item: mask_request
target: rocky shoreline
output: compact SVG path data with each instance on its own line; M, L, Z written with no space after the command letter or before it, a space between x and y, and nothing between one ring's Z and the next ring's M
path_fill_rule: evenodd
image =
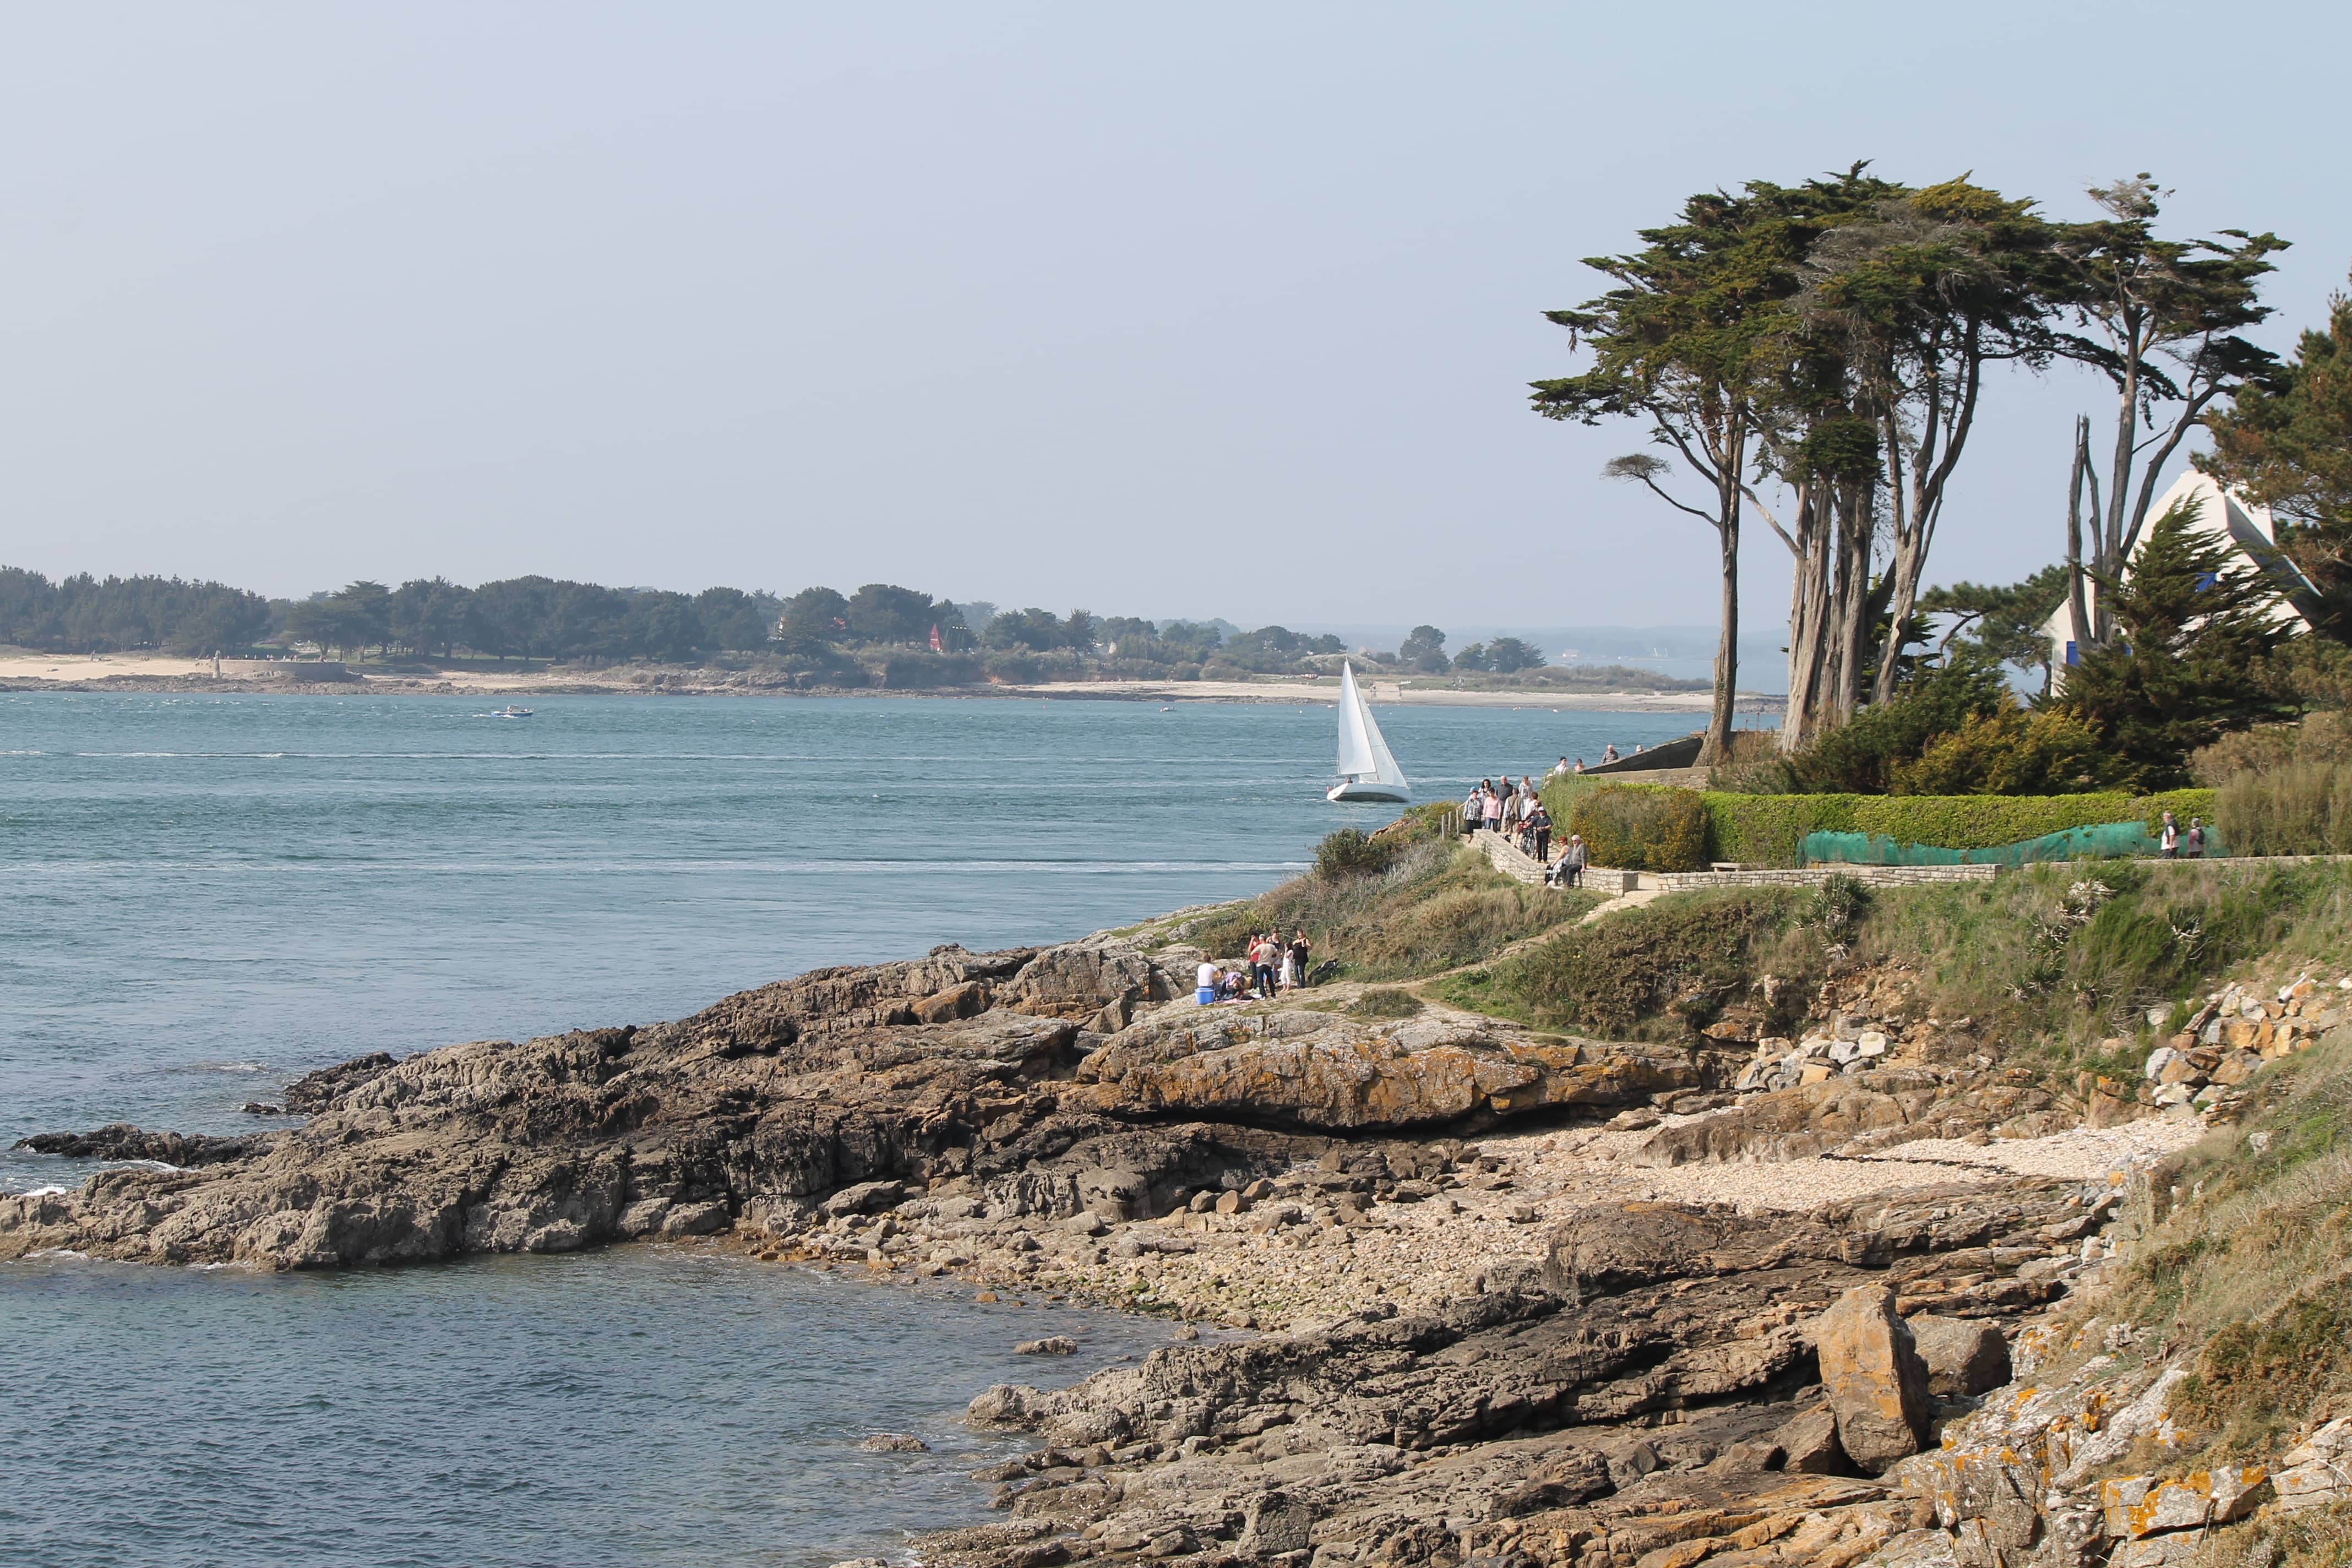
M733 996L684 1020L362 1058L288 1086L303 1127L224 1139L112 1128L35 1141L58 1154L162 1163L102 1170L76 1190L0 1198L0 1258L57 1247L130 1261L308 1269L416 1263L481 1251L562 1251L638 1238L698 1237L772 1260L961 1279L983 1290L1077 1300L1252 1332L1244 1339L1177 1344L1065 1389L1000 1386L973 1403L974 1423L1035 1433L1037 1450L987 1475L1005 1520L916 1542L926 1563L1022 1568L1067 1562L1570 1564L1633 1568L1778 1563L2156 1564L2253 1508L2338 1498L2336 1439L2320 1433L2257 1479L2206 1477L2199 1506L2103 1471L2161 1425L2179 1356L2083 1317L2129 1245L2152 1173L2227 1112L2239 1088L2177 1105L2175 1061L2235 1048L2249 1078L2284 1032L2240 992L2151 1071L2150 1105L2103 1079L2069 1097L2001 1066L1963 1021L1909 1018L1899 994L1824 994L1818 1037L1749 1041L1735 1019L1680 1046L1575 1039L1434 1005L1406 1020L1350 1015L1351 987L1268 1005L1194 1006L1180 919L1138 931L1055 946L823 970Z

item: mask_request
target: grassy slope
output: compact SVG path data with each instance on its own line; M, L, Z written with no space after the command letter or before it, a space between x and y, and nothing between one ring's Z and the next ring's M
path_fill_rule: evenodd
M1396 980L1420 977L1482 960L1507 944L1580 916L1601 901L1596 894L1528 887L1498 874L1475 851L1446 842L1426 839L1406 846L1390 870L1368 876L1328 878L1312 875L1297 879L1253 900L1224 906L1167 932L1170 939L1199 943L1219 957L1238 957L1249 933L1272 928L1308 931L1317 963L1337 959L1346 980Z
M1746 888L1672 895L1590 927L1575 927L1510 959L1444 983L1450 1002L1535 1024L1624 1038L1679 1039L1735 1000L1756 1001L1758 981L1771 974L1779 1020L1793 1026L1832 965L1893 962L1915 970L1927 1011L1947 1017L1970 1016L2014 1058L2052 1068L2116 1071L2179 1024L2147 1017L2258 959L2265 973L2316 963L2352 964L2352 867L2329 864L2263 866L2105 862L2029 868L1986 883L1827 892Z

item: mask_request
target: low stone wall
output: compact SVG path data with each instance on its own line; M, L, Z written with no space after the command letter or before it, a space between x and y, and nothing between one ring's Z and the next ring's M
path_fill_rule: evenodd
M1870 886L1890 886L1991 881L2000 868L1991 864L1916 867L1852 865L1840 863L1797 868L1767 868L1678 873L1664 873L1599 867L1588 867L1581 879L1584 888L1610 893L1660 892L1739 886L1818 886L1832 876L1847 876ZM1544 866L1522 851L1507 837L1481 828L1468 837L1496 869L1526 884L1538 885L1544 880Z
M1522 850L1505 835L1480 828L1469 836L1472 845L1485 854L1496 869L1524 883L1539 886L1544 880L1544 866Z

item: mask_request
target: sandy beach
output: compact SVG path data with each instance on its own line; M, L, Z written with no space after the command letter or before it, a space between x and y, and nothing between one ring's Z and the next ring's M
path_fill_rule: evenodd
M427 693L519 697L568 693L766 696L818 695L898 696L950 694L963 697L1160 702L1331 703L1337 699L1337 680L1311 678L1244 681L1141 681L1050 682L1029 686L979 685L924 692L883 691L876 689L828 689L812 694L770 684L758 674L706 669L680 671L631 668L599 671L466 669L426 674L357 673L334 688L379 693ZM284 689L292 671L283 663L225 659L215 679L212 659L144 654L55 655L0 653L0 685L21 689ZM1373 679L1365 682L1370 699L1378 703L1620 712L1705 713L1711 700L1706 691L1475 690ZM1738 701L1743 713L1779 711L1780 697L1743 691Z

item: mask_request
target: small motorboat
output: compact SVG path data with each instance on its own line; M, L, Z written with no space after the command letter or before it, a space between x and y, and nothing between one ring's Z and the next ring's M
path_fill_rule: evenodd
M485 716L496 719L526 719L533 716L533 710L510 705L501 710L494 710Z
M1327 790L1327 798L1334 803L1361 801L1410 803L1410 787L1377 725L1353 678L1351 665L1343 663L1343 681L1338 707L1338 769L1341 781Z

